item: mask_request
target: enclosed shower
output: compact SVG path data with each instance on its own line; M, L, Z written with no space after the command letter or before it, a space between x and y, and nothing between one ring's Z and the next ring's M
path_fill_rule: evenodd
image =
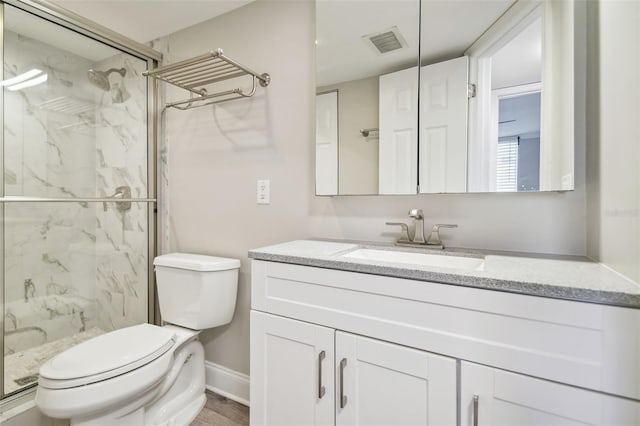
M141 73L154 65L155 58L146 56L120 40L110 40L101 32L92 32L89 24L66 20L63 14L53 13L38 2L21 2L16 0L2 3L3 72L0 77L3 94L1 107L3 127L1 164L0 233L3 243L0 259L3 310L1 378L2 398L36 385L38 368L43 362L72 345L107 331L148 321L153 307L150 262L154 251L154 145L152 87Z

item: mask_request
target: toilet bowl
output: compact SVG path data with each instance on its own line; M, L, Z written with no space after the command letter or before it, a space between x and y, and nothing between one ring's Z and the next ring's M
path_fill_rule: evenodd
M36 396L36 404L44 414L50 417L70 420L71 425L187 425L194 419L206 402L205 391L204 350L198 338L200 330L225 324L231 321L235 306L239 260L207 256L174 253L157 257L154 261L160 309L166 325L141 324L113 331L86 341L63 352L42 365Z

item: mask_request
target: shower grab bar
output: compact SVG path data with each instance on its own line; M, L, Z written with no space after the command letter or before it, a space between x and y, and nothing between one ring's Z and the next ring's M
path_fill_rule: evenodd
M185 89L193 95L190 99L166 103L165 108L173 107L182 110L253 96L259 83L261 87L267 87L271 81L268 73L259 74L231 59L224 55L222 48L186 60L145 71L141 74ZM246 75L252 76L253 86L250 92L246 93L239 88L210 94L204 86ZM204 101L226 96L232 96L227 98L201 103Z
M145 202L149 203L153 202L157 202L157 198L119 198L115 199L111 197L83 198L62 198L40 197L5 196L7 197L0 197L0 203L11 203L34 202L71 202L75 203L80 202L131 202L133 203L138 202Z

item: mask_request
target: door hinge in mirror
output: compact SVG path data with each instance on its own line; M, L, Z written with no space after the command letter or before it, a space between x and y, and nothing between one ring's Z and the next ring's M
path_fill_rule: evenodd
M476 84L470 83L468 85L468 98L472 98L476 97Z

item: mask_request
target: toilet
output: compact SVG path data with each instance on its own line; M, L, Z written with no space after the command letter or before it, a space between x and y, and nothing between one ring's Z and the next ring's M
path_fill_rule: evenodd
M52 418L70 419L70 425L187 425L195 418L206 402L204 352L198 337L200 331L229 323L234 313L240 262L236 259L181 253L175 253L155 257L154 262L160 311L165 325L161 327L149 324L141 324L109 332L77 345L57 355L41 366L35 403L44 414Z

